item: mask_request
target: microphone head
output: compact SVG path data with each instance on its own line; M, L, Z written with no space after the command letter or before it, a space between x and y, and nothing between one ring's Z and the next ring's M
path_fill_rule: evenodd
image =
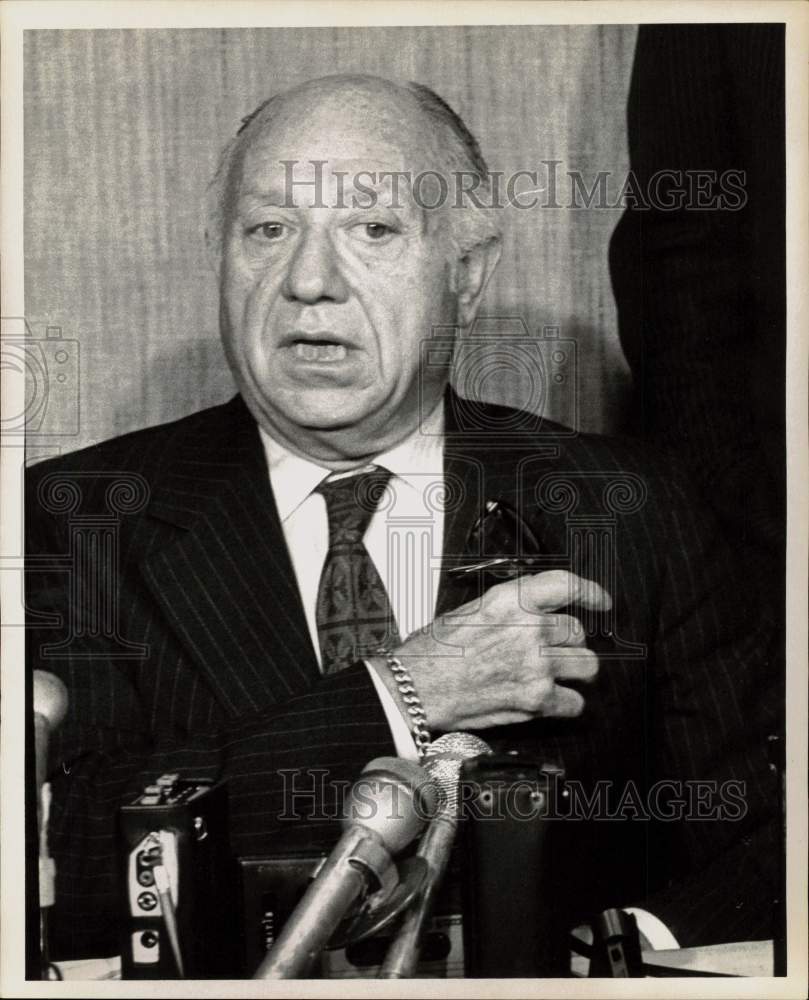
M425 753L424 768L434 781L441 793L441 812L453 816L457 815L460 772L464 760L491 753L491 749L485 741L469 733L456 732L443 735L429 745Z
M455 755L462 760L485 754L491 754L492 750L484 740L474 734L462 732L446 733L432 742L427 746L426 753L427 757L438 755Z
M439 793L430 775L417 763L394 757L381 757L373 760L366 766L347 796L343 826L359 825L372 830L379 836L389 853L396 854L413 841L437 810Z
M41 670L33 670L33 714L42 716L46 721L51 729L57 727L63 720L67 711L68 703L68 694L64 683L52 673Z

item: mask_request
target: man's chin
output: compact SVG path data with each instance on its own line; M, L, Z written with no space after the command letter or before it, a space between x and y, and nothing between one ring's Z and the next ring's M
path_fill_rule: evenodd
M287 409L281 413L276 409L270 419L265 412L260 423L271 436L291 450L312 460L338 468L345 462L365 461L391 447L410 431L406 416L393 420L384 403L375 407L357 405L356 396L352 401L354 405L326 405L322 400L313 406L300 405L293 410Z
M286 409L286 417L292 425L314 432L324 432L339 431L362 426L373 417L379 406L379 400L355 387L319 391L303 391L296 395L294 403Z
M374 429L385 409L378 393L363 393L361 389L354 388L350 390L302 391L279 402L272 402L265 397L254 399L250 408L257 420L271 436L298 449L308 450L314 442L332 442L341 450L350 443L352 451L365 449L374 437Z

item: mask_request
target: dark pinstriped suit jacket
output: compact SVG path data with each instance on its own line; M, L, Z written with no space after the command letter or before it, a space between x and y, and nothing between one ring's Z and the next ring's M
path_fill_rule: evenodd
M743 557L752 573L764 580L779 618L783 617L783 585L785 573L786 469L785 420L786 310L784 24L651 24L640 25L628 104L630 166L644 190L654 189L653 179L658 171L710 171L721 180L729 170L741 175L745 201L732 209L628 207L615 230L610 244L610 265L618 312L621 343L634 375L635 395L626 430L678 450L707 502L732 534L745 538Z
M58 865L56 952L77 954L115 951L114 827L117 807L163 771L229 780L232 845L239 854L270 853L281 845L324 843L336 836L332 822L279 820L285 804L280 769L325 768L335 780L351 781L373 756L394 752L387 724L363 664L326 678L320 676L276 510L257 428L239 396L229 403L164 426L140 431L32 468L27 487L31 663L65 678L71 707L53 748L51 845ZM587 711L577 720L543 720L486 734L493 744L528 749L563 764L569 776L590 790L597 779L614 782L613 805L630 780L642 795L655 781L743 781L747 811L743 820L570 822L569 892L582 912L609 905L645 904L673 926L682 943L768 936L775 852L767 820L775 798L764 745L782 710L778 643L713 527L694 507L669 462L640 454L636 444L578 435L491 406L470 406L449 394L445 470L458 498L447 511L438 613L474 596L451 583L443 570L465 551L470 528L486 499L503 499L520 509L539 538L547 567L565 567L598 579L614 596L613 618L588 622L603 660L599 678L587 696ZM98 594L115 594L117 606L100 610Z

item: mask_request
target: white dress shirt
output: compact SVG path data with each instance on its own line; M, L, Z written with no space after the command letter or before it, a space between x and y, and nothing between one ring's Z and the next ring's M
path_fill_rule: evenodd
M428 418L394 448L375 457L372 463L392 472L385 496L372 516L363 541L387 591L401 638L427 625L434 617L443 543L444 514L441 504L444 483L443 466L444 405L439 404ZM294 454L260 428L261 438L267 457L270 479L315 653L321 662L316 617L316 605L319 582L328 549L328 520L325 499L314 489L332 473L328 468ZM375 668L367 666L389 724L398 756L415 760L417 756L409 727Z

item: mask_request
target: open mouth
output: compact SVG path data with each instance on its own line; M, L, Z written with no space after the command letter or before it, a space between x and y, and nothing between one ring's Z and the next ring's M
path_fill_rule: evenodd
M296 359L307 362L335 363L345 360L353 346L343 338L328 330L313 332L294 331L287 339L286 346L290 347L293 355Z
M298 340L293 343L293 352L296 358L308 362L335 362L343 360L347 357L348 349L344 344L326 340Z
M359 386L368 370L368 354L360 342L328 329L314 330L292 330L280 342L281 352L279 358L286 376L303 391L314 389L345 389Z

